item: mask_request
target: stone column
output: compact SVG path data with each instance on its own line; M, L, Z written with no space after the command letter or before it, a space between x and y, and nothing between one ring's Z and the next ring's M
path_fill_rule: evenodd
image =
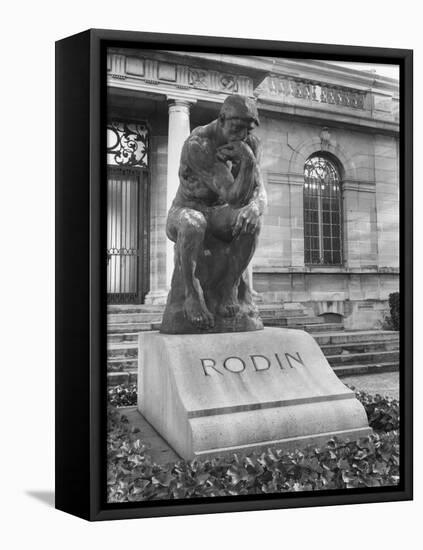
M182 147L186 139L190 133L190 108L192 101L181 99L168 98L169 104L168 145L167 174L166 213L168 211L176 194L179 184L179 176L178 176ZM174 244L167 238L166 249L166 284L168 290L170 286L174 263Z
M145 304L152 305L164 305L167 299L166 278L166 244L167 238L165 232L166 214L167 164L167 155L168 141L167 128L160 131L160 135L150 135L150 156L149 160L151 177L150 204L150 290L145 299Z

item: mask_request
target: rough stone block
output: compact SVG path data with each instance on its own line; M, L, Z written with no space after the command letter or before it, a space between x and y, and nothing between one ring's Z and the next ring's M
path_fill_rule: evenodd
M334 436L345 438L356 438L370 433L365 411L353 392L343 385L332 370L315 340L305 332L290 329L266 328L262 331L224 335L209 334L199 335L169 335L152 332L139 335L139 410L180 456L186 459L232 452L258 449L273 445L290 448L307 444L323 442Z

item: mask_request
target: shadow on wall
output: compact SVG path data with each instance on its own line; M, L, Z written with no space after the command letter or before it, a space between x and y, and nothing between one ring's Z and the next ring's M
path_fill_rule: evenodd
M331 312L327 312L319 315L318 316L324 320L324 323L343 323L343 315Z

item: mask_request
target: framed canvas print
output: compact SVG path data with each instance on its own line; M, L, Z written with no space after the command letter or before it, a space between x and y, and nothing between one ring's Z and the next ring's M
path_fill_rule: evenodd
M97 30L89 30L56 43L56 507L89 520L98 520L412 499L412 51L404 50Z

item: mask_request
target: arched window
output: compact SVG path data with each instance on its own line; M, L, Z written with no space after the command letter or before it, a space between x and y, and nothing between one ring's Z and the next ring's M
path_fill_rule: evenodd
M342 208L339 170L334 162L327 156L321 153L317 153L308 158L304 167L304 238L305 264L312 265L339 265L343 263L342 252Z

